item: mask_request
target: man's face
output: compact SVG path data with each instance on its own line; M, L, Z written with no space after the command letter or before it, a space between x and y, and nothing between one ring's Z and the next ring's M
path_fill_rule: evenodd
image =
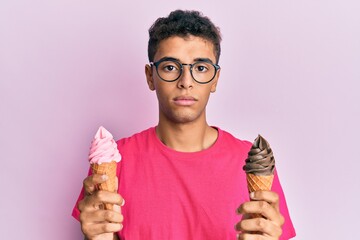
M205 109L211 92L215 92L220 70L216 73L215 78L209 83L205 84L201 84L194 81L190 73L190 66L184 66L182 74L178 80L173 82L166 82L160 79L156 71L155 66L151 67L147 65L145 70L148 84L150 89L156 91L159 104L160 120L165 118L170 121L176 123L187 123L195 121L205 117ZM212 63L216 63L213 43L200 37L190 36L185 38L174 36L160 42L158 49L154 57L154 62L158 61L164 58L170 58L177 59L180 63L187 64L191 64L195 62L199 59L207 59L212 61Z

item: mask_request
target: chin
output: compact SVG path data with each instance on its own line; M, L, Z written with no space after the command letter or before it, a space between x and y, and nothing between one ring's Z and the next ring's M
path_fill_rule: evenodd
M169 118L170 120L175 123L185 124L186 123L190 123L196 121L196 119L198 119L200 115L198 115L191 113L174 113L169 116Z
M173 119L173 122L180 124L184 124L193 122L195 120L191 118L179 118L177 119Z
M204 111L196 111L195 109L187 108L177 108L173 109L169 108L160 108L160 116L164 117L165 118L170 122L181 124L184 124L194 122L201 118L205 113Z

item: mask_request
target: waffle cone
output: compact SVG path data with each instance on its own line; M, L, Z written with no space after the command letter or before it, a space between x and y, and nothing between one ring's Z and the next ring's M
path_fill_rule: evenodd
M271 190L272 183L273 181L274 175L256 175L249 173L246 174L247 178L247 182L248 188L249 193L252 192L260 190ZM254 218L261 217L263 216L260 214L252 214L253 219Z
M249 173L247 175L246 173L247 179L247 183L249 192L252 192L260 190L271 190L272 183L273 181L274 175L256 175Z
M246 176L246 177L249 193L261 190L271 190L272 183L274 178L274 175L255 175L251 173L247 173ZM263 216L262 215L257 213L254 213L250 215L254 218L258 218Z
M116 192L116 174L117 162L113 161L108 163L95 164L91 164L92 171L94 174L107 175L109 179L105 182L98 185L99 190L103 190L111 192ZM113 208L113 204L105 203L104 202L105 209L109 210Z

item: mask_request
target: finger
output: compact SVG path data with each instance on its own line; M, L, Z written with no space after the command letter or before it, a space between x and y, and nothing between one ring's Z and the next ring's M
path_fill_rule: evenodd
M119 223L97 223L93 224L83 224L82 227L82 232L89 236L94 236L105 233L110 233L117 232L121 230L123 226Z
M102 209L102 207L103 203L95 200L95 196L91 195L87 195L89 196L85 196L78 204L78 210L79 208L80 212L87 211L92 211Z
M279 196L276 192L270 191L256 191L250 194L250 198L252 198L252 200L257 200L255 201L263 200L267 202L272 206L274 207L277 212L277 217L274 218L279 225L281 226L284 224L285 220L283 216L282 216L280 212L279 201Z
M124 205L125 201L123 198L123 202L121 206L116 204L113 205L113 211L120 213L121 213L121 207Z
M279 222L280 224L280 219L281 215L274 207L267 202L265 201L249 201L251 202L246 202L241 205L238 210L238 213L243 214L260 214L266 218L270 220Z
M237 239L240 240L265 240L267 239L263 236L258 234L240 233L237 235Z
M94 194L96 201L98 201L103 203L107 203L121 205L123 201L123 199L121 195L115 192L103 191L98 191Z
M79 202L78 207L80 211L89 211L96 210L102 208L101 205L103 205L103 203L107 203L120 205L123 203L123 199L118 193L105 191L96 191L94 194L87 196L82 200Z
M265 201L269 203L273 206L275 207L275 209L279 211L279 195L275 192L271 191L267 191L261 190L263 191L259 191L251 192L250 195L251 200L259 201L260 200Z
M263 218L256 218L252 219L249 219L240 221L237 225L236 223L235 229L238 231L247 232L255 232L259 233L266 234L272 237L277 237L281 236L282 232L282 231L281 227L275 224L271 221Z
M81 212L80 217L80 221L84 223L89 222L87 223L103 222L122 223L123 221L123 215L117 212L110 210L99 210L95 211L89 211Z
M105 182L108 178L109 177L105 175L93 174L84 179L83 183L84 189L86 194L91 194L96 190L96 186L101 183Z
M113 211L118 212L116 213L121 213L121 207L119 205L115 204L113 206Z

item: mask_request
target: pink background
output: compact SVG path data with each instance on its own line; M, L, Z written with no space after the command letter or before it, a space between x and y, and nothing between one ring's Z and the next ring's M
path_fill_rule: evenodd
M259 132L269 140L275 153L279 173L299 239L353 239L358 229L359 201L359 169L360 99L360 5L358 1L303 0L259 1L196 1L192 0L172 1L136 1L54 0L50 1L32 0L2 0L0 4L0 127L1 169L0 226L2 239L82 239L79 224L69 216L88 169L87 155L90 142L99 125L104 125L117 139L157 124L157 103L155 94L147 89L143 68L147 61L147 30L156 18L178 8L201 10L221 28L223 39L220 63L222 70L218 91L212 95L208 108L208 119L210 124L219 126L240 138L253 140Z

